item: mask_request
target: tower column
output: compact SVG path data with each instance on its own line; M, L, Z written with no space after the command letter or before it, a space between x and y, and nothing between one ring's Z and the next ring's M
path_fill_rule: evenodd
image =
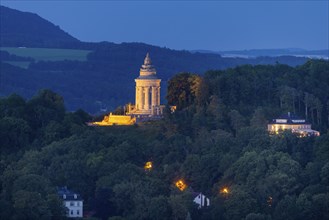
M138 109L138 105L139 95L139 89L136 85L135 90L135 99L136 107L135 105L136 109Z
M152 86L152 98L151 102L152 100L151 107L151 114L154 115L155 115L154 109L155 111L155 106L157 106L157 99L156 101L157 97L157 88L154 86Z
M149 100L149 87L145 87L145 97L144 104L145 102L144 108L145 110L149 110L149 103L150 105Z
M152 105L151 103L152 107L157 105L157 88L153 86L152 89Z
M139 89L138 94L139 92L138 99L137 109L140 110L143 108L143 87L139 86L138 89Z
M160 105L160 87L161 86L157 87L157 105Z

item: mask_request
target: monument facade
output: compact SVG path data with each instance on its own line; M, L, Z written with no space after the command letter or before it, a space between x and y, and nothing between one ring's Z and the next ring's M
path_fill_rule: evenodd
M129 107L128 114L143 116L158 116L162 115L164 107L160 105L160 86L161 80L156 75L156 70L152 64L151 59L148 52L144 60L144 64L141 66L139 76L135 80L136 84L135 97L135 105Z

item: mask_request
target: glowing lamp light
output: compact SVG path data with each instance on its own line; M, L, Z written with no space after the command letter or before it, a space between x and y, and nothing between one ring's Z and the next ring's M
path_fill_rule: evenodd
M229 189L226 187L224 187L221 191L221 193L228 194L229 193Z
M145 163L144 168L146 170L151 170L153 165L151 161L149 161Z
M184 191L187 187L187 186L181 178L180 180L178 180L175 184L176 186L180 191Z

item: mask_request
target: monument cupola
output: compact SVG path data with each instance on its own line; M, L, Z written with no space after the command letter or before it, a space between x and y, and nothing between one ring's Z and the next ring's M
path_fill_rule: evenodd
M152 64L151 59L149 55L149 53L147 53L145 59L144 58L144 63L140 69L140 77L138 78L150 78L148 77L154 78L156 74L156 71L153 65Z

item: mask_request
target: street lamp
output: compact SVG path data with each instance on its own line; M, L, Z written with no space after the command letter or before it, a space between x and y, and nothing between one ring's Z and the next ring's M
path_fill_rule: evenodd
M184 180L181 179L175 182L177 183L175 183L176 187L181 191L184 191L187 187L186 182L185 184Z

